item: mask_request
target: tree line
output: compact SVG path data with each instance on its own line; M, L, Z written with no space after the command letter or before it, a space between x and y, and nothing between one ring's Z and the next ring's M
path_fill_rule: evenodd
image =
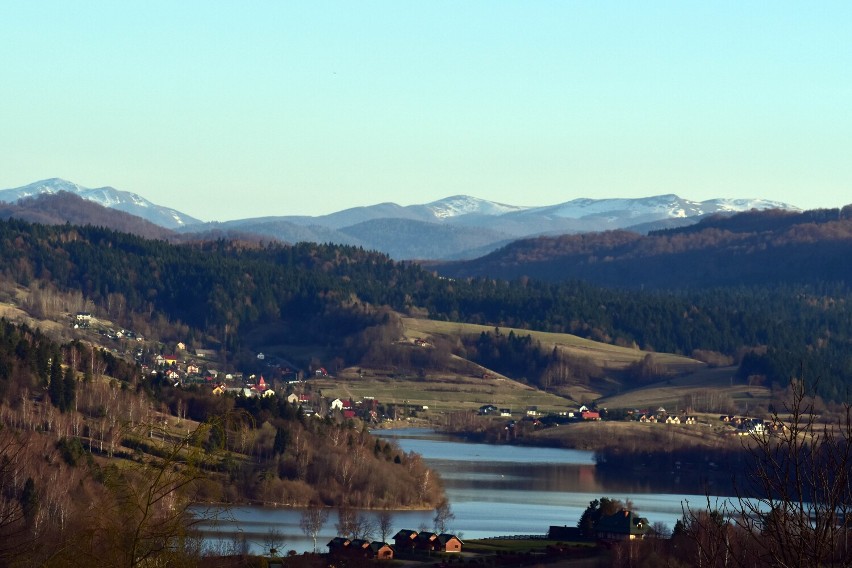
M244 344L252 330L275 324L280 342L316 345L346 355L346 364L358 364L369 349L367 342L353 340L360 334L383 323L384 308L401 313L425 313L435 319L576 334L593 340L679 354L716 353L740 363L750 353L743 375L760 375L770 384L785 386L803 360L820 378L821 397L840 401L852 378L852 360L846 347L852 335L850 292L844 281L792 285L771 283L704 289L643 291L606 288L579 281L547 282L523 278L511 282L484 278L455 280L442 278L414 264L393 262L385 256L355 247L309 244L286 245L213 241L179 246L95 227L47 226L0 220L0 253L6 261L0 269L0 278L43 295L53 290L66 294L79 293L98 310L109 311L120 321L145 325L183 326L189 341L215 342L230 353L257 346Z

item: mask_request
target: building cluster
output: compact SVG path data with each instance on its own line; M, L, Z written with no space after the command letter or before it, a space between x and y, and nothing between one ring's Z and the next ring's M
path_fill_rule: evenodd
M777 433L780 429L787 428L783 424L776 422L768 422L762 419L742 416L722 415L719 420L734 428L734 432L738 435L746 436L747 435L759 435L771 433Z
M330 555L339 558L351 558L385 560L391 560L398 555L410 556L419 554L444 553L461 553L463 544L461 540L454 535L446 533L441 534L425 531L401 530L393 537L394 545L378 541L371 542L363 539L349 539L345 537L335 537L327 544Z

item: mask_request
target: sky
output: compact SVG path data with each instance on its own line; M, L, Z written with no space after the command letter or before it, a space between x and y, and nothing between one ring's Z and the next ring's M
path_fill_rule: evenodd
M766 198L808 209L852 204L852 2L517 1L391 2L133 0L0 2L0 188L11 188L57 176L87 187L114 186L207 221L271 215L317 215L375 203L419 204L461 194L513 205L552 205L578 198L641 197L672 193L687 199Z

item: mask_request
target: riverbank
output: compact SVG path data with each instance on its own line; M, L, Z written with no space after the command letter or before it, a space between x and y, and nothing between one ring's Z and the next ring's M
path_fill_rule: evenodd
M736 435L730 426L708 422L690 424L641 423L637 421L581 421L550 425L519 422L510 427L506 420L492 420L485 424L480 424L476 430L447 430L440 427L435 428L466 439L483 443L523 445L597 451L618 448L630 450L669 451L697 448L732 450L741 448L748 439Z

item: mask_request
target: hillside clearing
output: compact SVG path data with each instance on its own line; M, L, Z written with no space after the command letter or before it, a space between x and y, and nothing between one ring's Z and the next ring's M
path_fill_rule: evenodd
M554 347L584 358L604 369L623 369L631 364L642 360L649 352L599 342L564 333L553 333L516 328L500 327L500 332L506 334L513 332L517 335L524 336L528 335L541 344L543 349L550 350ZM475 337L484 332L494 332L495 326L439 321L415 318L401 318L408 339L425 336L464 337ZM664 353L653 353L656 362L670 372L680 373L706 367L704 363L687 357Z

